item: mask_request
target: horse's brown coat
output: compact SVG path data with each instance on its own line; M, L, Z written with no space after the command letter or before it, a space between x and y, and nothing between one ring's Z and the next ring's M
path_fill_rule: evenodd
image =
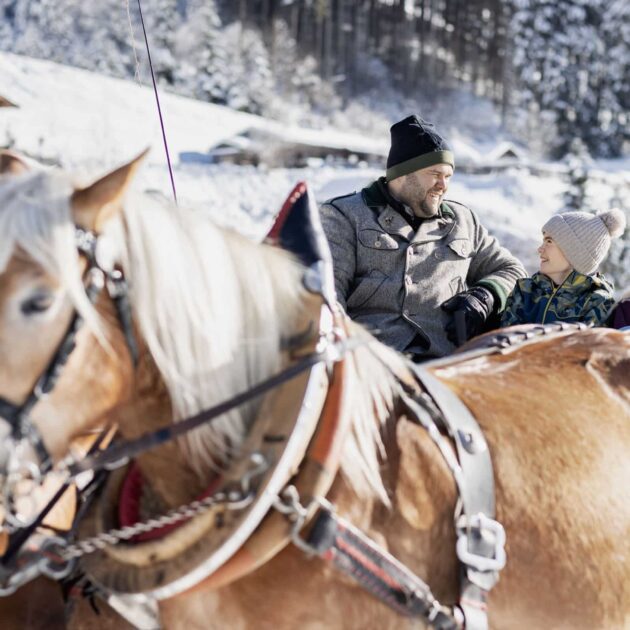
M630 477L630 411L628 400L630 342L626 336L603 329L563 338L545 340L507 355L475 360L436 371L471 409L483 428L493 456L497 488L497 513L506 530L508 563L490 600L490 616L493 628L627 628L630 594L627 577L630 557L630 499L627 482ZM397 424L395 443L389 443L387 474L395 501L391 512L380 506L354 505L350 491L339 483L334 497L343 511L346 504L351 520L371 534L431 585L438 599L455 601L457 588L452 517L455 498L454 483L438 452L423 430L401 418ZM291 549L254 575L218 592L212 600L213 619L241 619L244 628L292 627L287 619L298 620L303 627L404 628L404 621L317 562L308 561ZM177 617L184 610L191 610L191 624L208 594L195 593L164 604L166 618L179 628ZM549 363L556 365L555 379Z

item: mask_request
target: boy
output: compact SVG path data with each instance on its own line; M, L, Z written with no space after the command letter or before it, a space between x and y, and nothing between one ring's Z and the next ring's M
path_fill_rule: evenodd
M625 216L621 210L614 209L593 215L585 212L568 212L555 215L542 227L543 243L538 249L540 260L540 270L531 277L518 280L514 289L508 298L501 322L502 327L528 323L547 323L555 321L591 323L596 326L604 325L610 310L615 303L612 285L596 271L608 252L612 238L620 236L625 228Z

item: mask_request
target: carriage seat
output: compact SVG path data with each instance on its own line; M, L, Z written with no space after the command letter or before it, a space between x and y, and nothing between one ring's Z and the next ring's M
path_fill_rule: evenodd
M304 280L307 289L320 293L329 304L334 304L336 300L331 252L322 226L317 204L311 191L306 183L300 182L294 188L287 198L282 207L265 239L266 242L279 246L295 255L307 269Z

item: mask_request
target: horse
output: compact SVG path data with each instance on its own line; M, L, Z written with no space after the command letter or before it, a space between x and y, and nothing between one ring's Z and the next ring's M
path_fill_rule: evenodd
M310 368L217 413L215 418L137 455L133 468L99 493L82 535L97 534L121 521L120 498L141 477L140 511L154 515L208 501L211 517L189 513L180 528L147 541L134 529L135 541L96 548L78 558L83 570L111 592L154 592L164 628L417 628L417 621L391 609L315 554L299 529L313 516L302 505L307 486L317 505L332 504L336 513L430 586L436 600L450 605L458 602L461 565L456 554L458 485L436 440L411 413L405 391L422 390L407 359L381 344L309 287L303 264L292 254L217 227L204 215L135 191L132 184L141 156L84 187L62 172L24 169L9 156L0 184L0 397L17 407L27 400L79 313L82 322L51 390L31 407L28 420L39 437L31 446L58 466L68 459L70 441L92 428L116 426L123 444L138 444L148 433L156 437L281 374L293 364ZM630 587L626 578L630 553L630 335L599 327L547 336L498 352L465 352L427 365L426 371L461 401L479 423L493 463L497 521L504 527L507 563L487 602L491 628L617 628L630 626ZM345 429L339 441L318 432L318 445L333 440L334 457L316 460L307 437L287 438L286 416L308 414L344 417ZM292 496L270 471L257 468L256 452L288 448L296 444L282 479L299 475L302 457L327 480L294 482ZM262 537L254 526L234 544L232 532L243 532L249 519L237 515L251 485L263 475L268 482ZM121 316L113 291L90 295L94 259L110 284L116 271L127 281L130 321ZM219 565L199 576L203 550L214 556L231 546ZM314 359L325 338L336 358L322 364ZM217 483L232 506L217 506ZM337 397L331 402L321 382L327 382ZM328 459L338 459L338 468L327 470ZM79 628L90 621L75 618L71 625Z

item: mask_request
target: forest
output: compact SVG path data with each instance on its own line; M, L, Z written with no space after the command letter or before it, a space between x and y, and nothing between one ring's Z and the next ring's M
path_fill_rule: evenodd
M417 105L434 109L462 90L490 100L497 108L504 128L542 157L557 159L570 153L615 158L627 152L630 134L630 3L625 0L101 0L95 3L72 0L0 0L0 49L39 57L127 78L147 71L142 28L144 24L158 81L165 88L195 98L282 120L288 115L288 107L299 106L308 125L320 126L352 102L360 102L362 115L349 116L346 125L373 128L373 112L391 119Z

